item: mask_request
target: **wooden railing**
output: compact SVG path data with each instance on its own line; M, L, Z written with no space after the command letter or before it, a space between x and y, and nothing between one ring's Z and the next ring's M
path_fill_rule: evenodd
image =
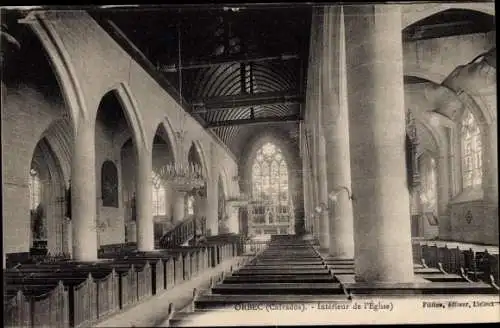
M193 216L178 223L170 230L161 237L159 244L159 248L173 248L178 246L193 238L197 238L198 236L206 234L206 218L204 217L199 218Z
M247 240L244 240L243 247L243 253L248 255L253 254L257 254L259 253L268 247L270 241L262 240L253 240L249 238L245 239Z

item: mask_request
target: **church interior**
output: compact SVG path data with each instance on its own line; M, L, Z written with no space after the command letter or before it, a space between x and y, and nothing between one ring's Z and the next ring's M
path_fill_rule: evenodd
M382 4L248 4L242 5L98 6L86 8L1 8L2 198L4 325L10 327L210 326L228 323L241 326L269 318L271 323L313 323L316 315L290 316L307 303L334 302L336 308L349 307L354 300L379 299L385 300L440 297L477 299L470 315L485 316L490 312L498 322L499 268L496 49L495 2L425 2ZM363 320L352 311L348 320ZM279 320L269 315L280 312Z

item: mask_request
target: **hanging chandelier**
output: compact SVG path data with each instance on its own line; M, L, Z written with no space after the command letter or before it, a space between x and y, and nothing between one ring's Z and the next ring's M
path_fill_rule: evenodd
M202 166L198 164L185 161L181 161L180 163L174 162L166 165L160 169L159 175L161 179L178 191L187 192L205 188L206 179L203 174ZM178 139L180 144L178 156L179 154L181 158L186 158L184 143L184 134L177 133Z
M170 163L160 169L159 175L162 180L179 192L188 192L205 188L205 178L200 164L192 163L187 160L188 157L185 150L185 136L187 132L184 129L184 123L186 114L183 107L182 86L182 78L181 43L181 35L180 22L177 27L178 37L178 47L179 87L180 109L179 116L180 127L179 131L175 132L176 140L175 144L178 145L178 151L177 155L181 160L178 162Z
M159 175L168 185L172 186L175 190L183 192L187 192L204 188L205 186L205 179L202 173L202 169L198 164L190 163L184 164L175 163L173 164L168 164L160 169Z

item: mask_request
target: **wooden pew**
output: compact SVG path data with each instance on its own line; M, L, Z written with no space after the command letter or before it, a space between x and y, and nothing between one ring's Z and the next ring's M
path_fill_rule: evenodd
M162 289L171 289L175 284L180 282L183 275L183 259L182 254L177 251L173 251L165 249L161 249L150 252L138 252L130 255L130 256L141 257L147 259L149 258L154 259L160 259L163 263L163 268L164 272L163 276L163 285ZM159 281L160 285L162 282Z
M148 259L145 259L133 257L129 257L122 259L116 259L109 264L112 266L118 265L131 266L133 269L134 278L136 287L135 294L135 301L141 301L146 298L152 295L152 273L151 266Z
M9 253L5 255L6 257L6 268L11 268L16 266L17 265L25 263L35 263L34 257L30 256L29 252L20 252L18 253Z
M451 265L450 267L451 261L451 253L446 244L444 247L438 247L437 250L437 262L442 264L443 269L447 272L451 272Z
M69 276L75 275L79 275L83 277L90 273L96 286L97 304L97 317L101 318L117 312L120 308L120 304L119 299L120 295L119 281L119 277L113 268L100 266L95 266L91 265L83 266L77 262L63 262L63 263L28 265L23 265L18 268L18 272L29 273L44 273L65 274Z
M68 292L60 282L56 284L13 286L7 286L4 292L4 325L8 327L38 327L42 326L49 327L69 327L68 315L69 311Z
M241 283L256 283L256 284L269 282L292 283L323 283L336 282L336 279L331 275L326 274L320 275L313 274L311 275L301 275L297 276L289 275L260 275L256 276L246 275L235 275L229 276L224 278L223 282L224 284Z
M9 327L32 327L31 314L31 310L30 303L23 293L20 289L14 290L10 289L6 289L4 292L4 326Z
M149 262L151 269L151 284L152 294L156 295L166 288L166 270L167 262L169 258L155 252L141 252L139 253L133 253L129 255L123 257L122 260L126 261L128 259L139 259L146 260Z
M24 288L28 290L33 289L35 290L43 288L41 286L56 286L61 283L67 288L67 297L69 320L69 325L73 327L87 327L97 320L97 291L95 282L90 274L83 276L75 272L71 275L65 272L54 273L40 272L28 276L21 273L6 274L7 288ZM61 302L54 299L54 295L39 302L40 311L36 308L32 307L32 313L37 313L45 311L54 311L50 314L56 316L55 312L60 311L57 306L64 308ZM48 320L42 312L39 319L32 321L35 326L41 324L42 321ZM56 319L50 318L51 323ZM65 320L59 319L59 323ZM52 303L53 307L49 307Z
M129 307L137 302L138 289L137 282L137 272L134 265L130 263L116 263L113 261L108 262L98 263L80 263L76 266L83 270L90 270L93 268L113 270L114 269L118 277L119 285L118 283L119 293L119 301L120 309L122 310Z
M339 295L343 293L340 283L332 282L325 283L260 283L256 284L252 283L245 283L221 284L212 288L212 294L231 295L281 295L285 294L316 295L330 295L335 294Z

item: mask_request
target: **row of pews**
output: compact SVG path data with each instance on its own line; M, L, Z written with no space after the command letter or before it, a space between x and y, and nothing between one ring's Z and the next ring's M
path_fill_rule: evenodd
M491 285L483 282L475 282L462 275L447 272L438 268L431 268L421 264L415 264L414 271L416 277L415 282L394 284L366 283L356 282L354 278L355 270L353 259L337 259L321 254L311 242L292 236L275 236L266 248L240 268L214 281L209 289L194 295L192 306L181 311L169 313L168 326L196 326L202 322L214 311L223 310L223 312L234 311L235 316L240 308L247 307L253 310L260 304L291 304L339 301L340 302L349 302L356 298L377 297L414 297L421 294L434 295L491 295L498 294L498 289Z
M472 248L463 250L458 247L453 248L449 248L445 245L440 247L436 244L432 245L422 244L413 244L414 259L419 259L424 266L438 268L442 271L462 275L473 281L482 281L496 285L500 278L499 273L499 253L491 254L486 249L483 251L474 251Z
M175 286L197 275L207 268L214 267L228 259L239 255L240 246L228 238L214 239L204 245L157 250L149 252L140 252L126 245L113 245L101 248L99 252L99 260L94 262L78 262L70 260L19 263L4 270L4 325L8 327L86 327L91 326L150 297L169 290Z

